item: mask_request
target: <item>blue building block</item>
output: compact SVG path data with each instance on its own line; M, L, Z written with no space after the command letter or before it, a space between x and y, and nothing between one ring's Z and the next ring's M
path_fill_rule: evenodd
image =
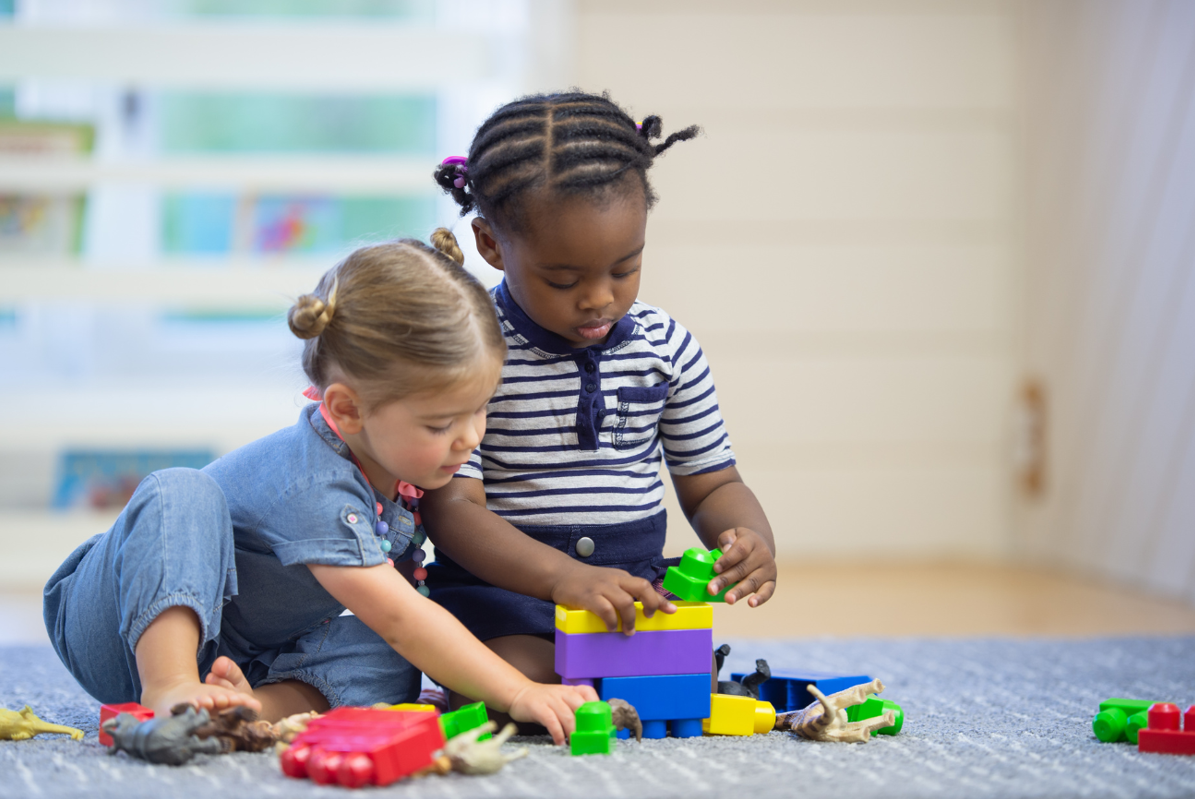
M807 689L809 685L814 685L826 696L854 686L871 682L872 678L866 675L848 675L810 671L773 669L771 678L760 686L759 699L771 703L778 713L802 709L817 700ZM730 679L740 682L748 675L741 673L733 673Z
M703 719L709 716L711 704L711 680L708 672L703 674L614 677L595 680L595 688L603 702L618 697L634 706L641 720Z

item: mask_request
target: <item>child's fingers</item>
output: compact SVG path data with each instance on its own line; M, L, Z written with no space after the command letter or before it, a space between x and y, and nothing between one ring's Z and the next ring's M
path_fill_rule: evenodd
M599 697L595 690L592 686L584 685L566 686L574 689L566 694L566 700L571 710L576 711L583 703L594 701L599 701Z
M649 582L641 578L634 578L629 577L621 582L619 596L611 598L607 595L607 599L613 603L622 621L622 628L625 635L632 635L635 629L636 615L635 601L638 597L642 602L648 591L655 593Z
M565 731L558 714L555 708L549 705L539 715L539 721L547 730L556 745L561 745L567 741Z
M654 586L646 580L641 580L634 590L635 598L642 604L645 617L651 618L657 610L670 614L676 611L675 605L655 590Z
M595 600L593 607L589 609L602 620L606 626L608 632L613 632L618 629L620 612L609 598L604 595L598 595Z
M756 607L769 600L774 593L776 584L775 579L764 583L752 596L748 598L748 605L751 607Z

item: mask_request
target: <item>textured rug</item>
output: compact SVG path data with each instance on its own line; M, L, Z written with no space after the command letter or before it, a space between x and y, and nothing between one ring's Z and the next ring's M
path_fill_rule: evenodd
M866 744L816 744L781 733L752 737L620 742L614 756L573 757L542 739L524 739L532 754L490 777L432 777L369 790L372 795L465 799L471 797L625 797L632 799L712 796L801 797L1195 797L1195 757L1140 754L1130 744L1099 744L1089 725L1100 701L1113 696L1195 703L1195 637L1085 640L818 640L733 643L730 670L751 671L754 657L766 657L774 667L870 673L888 685L884 696L900 703L907 714L903 732L897 737L878 736ZM285 778L269 753L201 757L182 767L152 766L120 755L109 757L95 739L99 705L80 690L47 647L0 648L0 703L14 710L29 702L43 719L77 726L88 733L81 743L58 736L0 744L0 797L203 797L329 796L345 790Z

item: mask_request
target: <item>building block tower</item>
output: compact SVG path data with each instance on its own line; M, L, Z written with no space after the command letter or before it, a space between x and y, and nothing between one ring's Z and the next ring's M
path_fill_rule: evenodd
M556 607L556 670L565 684L589 684L603 701L618 697L637 709L646 738L664 738L669 732L675 737L693 737L702 735L702 722L711 712L712 606L706 602L677 601L676 614L655 613L651 619L644 616L641 603L636 603L635 635L627 637L619 629L610 633L601 618L588 611Z

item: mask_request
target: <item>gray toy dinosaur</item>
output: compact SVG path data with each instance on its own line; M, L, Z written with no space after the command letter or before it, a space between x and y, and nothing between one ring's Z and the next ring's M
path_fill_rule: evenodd
M103 728L113 739L110 755L122 750L134 757L158 764L181 765L187 762L196 754L221 754L225 747L218 738L199 739L194 732L211 722L207 709L196 711L193 706L186 705L184 710L177 707L172 710L174 715L142 721L127 713L122 713L104 723Z

